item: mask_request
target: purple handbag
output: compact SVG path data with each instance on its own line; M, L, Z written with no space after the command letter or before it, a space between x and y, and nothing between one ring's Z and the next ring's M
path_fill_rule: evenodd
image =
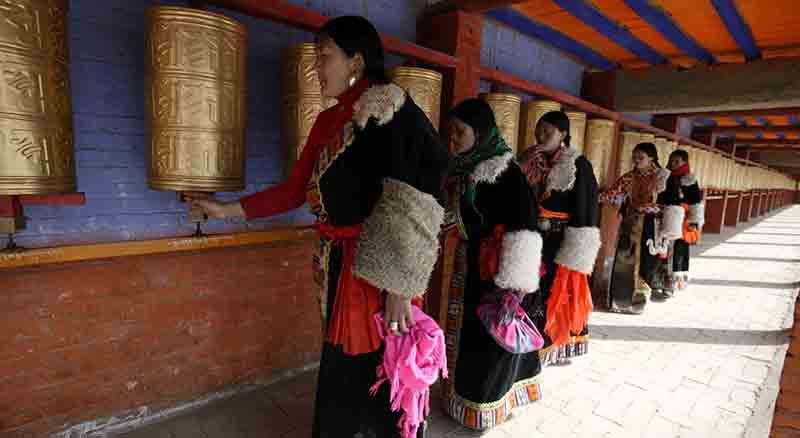
M477 310L478 317L488 332L501 348L513 354L520 354L529 353L541 349L544 344L544 339L521 305L520 299L516 293L509 291L502 290L487 294L482 301Z

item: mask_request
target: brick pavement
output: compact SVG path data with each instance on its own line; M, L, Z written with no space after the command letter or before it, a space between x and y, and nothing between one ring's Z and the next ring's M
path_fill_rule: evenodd
M800 271L800 207L792 207L716 236L708 234L694 251L691 289L664 303L652 303L644 315L634 316L596 312L591 319L592 344L589 355L575 360L570 366L547 368L543 374L543 401L515 412L514 419L483 436L532 438L555 437L697 437L767 437L774 408L778 378L786 351ZM183 415L124 434L123 438L309 437L315 373L308 373L266 388L260 388L203 407ZM470 437L479 435L459 427L434 408L429 437Z

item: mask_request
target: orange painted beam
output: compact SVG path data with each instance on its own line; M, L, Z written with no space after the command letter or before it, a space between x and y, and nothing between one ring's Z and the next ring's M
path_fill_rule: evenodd
M289 241L311 239L317 235L312 227L295 227L293 228L279 228L274 230L231 234L212 235L201 237L185 237L138 241L66 246L53 248L31 249L15 252L0 252L0 269L15 268L37 265L114 258L120 257L203 250Z

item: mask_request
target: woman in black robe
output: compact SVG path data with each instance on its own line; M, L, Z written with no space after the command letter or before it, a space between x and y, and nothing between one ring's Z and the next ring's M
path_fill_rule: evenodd
M511 151L500 136L492 110L487 103L479 99L468 99L451 110L450 128L452 148L456 154L447 184L448 204L444 232L456 234L458 241L450 291L446 334L450 378L443 389L445 411L459 423L471 429L484 430L504 423L514 408L534 402L540 398L538 379L541 368L537 352L513 354L500 347L482 324L477 314L477 309L483 298L500 290L514 292L524 297L523 308L529 310L533 300L532 295L539 287L542 240L536 230L537 212L535 200Z
M194 203L216 218L244 216L249 219L275 215L301 206L306 200L317 218L319 245L313 261L326 332L321 357L312 438L399 438L398 423L401 413L390 411L389 385L383 385L374 398L369 389L377 381L376 370L382 358L382 345L372 316L384 311L387 332L398 334L414 324L411 301L424 293L438 253L438 236L445 212L438 201L447 169L448 155L429 120L404 90L388 81L384 68L384 52L379 35L371 23L362 17L348 16L330 19L320 32L317 67L323 96L336 98L338 103L318 116L302 152L286 182L232 203L221 203L193 193Z
M554 111L546 114L538 121L535 132L538 144L527 149L521 158L521 166L538 200L538 228L544 239L542 259L544 271L540 292L536 296L535 322L543 329L546 336L546 346L540 353L544 365L569 363L570 358L588 353L588 316L592 309L591 296L587 278L592 272L600 245L597 183L591 163L570 145L569 120L564 112Z

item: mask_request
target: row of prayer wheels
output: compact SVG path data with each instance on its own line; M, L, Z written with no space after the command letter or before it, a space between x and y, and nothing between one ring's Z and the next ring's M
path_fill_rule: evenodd
M227 16L197 9L174 7L154 7L148 12L146 47L146 107L150 146L149 184L153 189L177 191L239 191L245 188L245 131L247 123L247 28ZM76 191L67 45L67 0L19 0L15 3L30 14L22 14L0 7L0 17L8 29L0 34L0 57L7 80L0 84L0 134L7 147L0 149L0 195L44 194ZM286 50L282 75L283 141L288 150L288 162L296 161L317 115L333 103L322 98L315 68L315 45L303 44ZM538 120L547 112L562 109L558 102L537 99L523 104L518 95L490 93L481 95L494 109L501 132L510 147L519 153L536 143L534 133ZM789 184L790 180L778 174L756 168L742 168L732 161L705 151L691 149L692 162L706 186L724 188L748 184L763 187ZM588 119L584 112L567 112L571 125L571 146L584 153L594 166L600 184L604 186L616 129L612 120ZM405 88L438 129L443 76L435 71L412 67L397 67L390 72L391 80ZM630 168L630 152L637 142L654 141L664 161L677 144L645 134L623 132L619 171ZM37 19L37 26L19 22Z

